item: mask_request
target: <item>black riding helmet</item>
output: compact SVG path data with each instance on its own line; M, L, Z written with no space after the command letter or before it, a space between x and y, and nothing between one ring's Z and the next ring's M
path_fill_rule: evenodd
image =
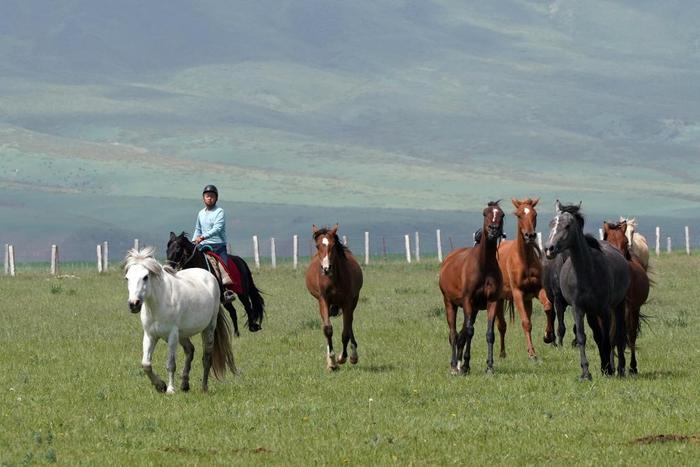
M217 197L218 199L218 191L215 185L206 185L203 190L203 195L207 193L214 193Z

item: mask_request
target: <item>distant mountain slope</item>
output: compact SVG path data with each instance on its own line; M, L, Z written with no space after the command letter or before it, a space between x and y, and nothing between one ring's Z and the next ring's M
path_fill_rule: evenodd
M429 210L437 221L439 212L479 211L487 200L515 196L542 196L544 205L557 199L583 200L589 211L609 215L624 213L681 219L698 213L700 178L696 160L700 143L700 72L700 3L688 0L662 2L577 0L473 2L451 0L359 1L322 0L186 1L5 0L0 18L0 190L10 197L33 191L66 200L55 208L74 220L60 229L83 228L90 222L73 214L90 198L115 199L115 212L122 216L141 197L196 201L201 185L214 181L233 199L266 205L339 207L361 220L359 212L384 209ZM25 206L44 213L40 197L32 197ZM156 225L169 223L157 210L149 213ZM4 208L7 215L18 215L17 205L8 202ZM38 235L28 225L27 238Z

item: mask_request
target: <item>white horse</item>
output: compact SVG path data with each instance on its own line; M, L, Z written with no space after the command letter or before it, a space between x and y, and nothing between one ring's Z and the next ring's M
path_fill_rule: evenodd
M154 247L147 247L138 251L131 248L125 259L125 277L128 282L128 304L132 313L141 313L141 320L144 332L142 366L151 382L159 392L175 393L174 380L176 353L178 342L183 347L186 357L182 378L181 390L189 391L189 374L195 349L189 337L201 332L204 351L202 360L204 369L202 391L207 391L210 368L218 379L224 376L227 368L236 373L230 339L230 330L225 314L220 307L220 293L216 278L204 269L188 269L176 272L170 267L161 265L154 257ZM159 339L164 339L168 345L167 363L168 381L167 387L157 374L153 372L151 362L155 346Z
M637 232L637 223L636 218L626 218L621 216L619 221L627 223L626 235L628 240L630 250L640 261L644 269L648 271L649 259L649 249L647 239L641 234Z

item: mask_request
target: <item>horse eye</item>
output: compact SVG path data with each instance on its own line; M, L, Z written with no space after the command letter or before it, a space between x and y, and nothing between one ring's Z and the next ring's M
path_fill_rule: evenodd
M144 276L143 281L146 282L148 281L148 276Z

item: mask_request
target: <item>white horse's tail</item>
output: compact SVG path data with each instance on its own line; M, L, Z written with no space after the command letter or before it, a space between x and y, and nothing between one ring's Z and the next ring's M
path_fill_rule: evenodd
M235 374L236 370L231 343L231 332L229 323L226 318L226 314L223 308L219 307L217 315L217 322L215 330L214 345L212 356L212 369L215 377L220 380L224 378L227 369Z

